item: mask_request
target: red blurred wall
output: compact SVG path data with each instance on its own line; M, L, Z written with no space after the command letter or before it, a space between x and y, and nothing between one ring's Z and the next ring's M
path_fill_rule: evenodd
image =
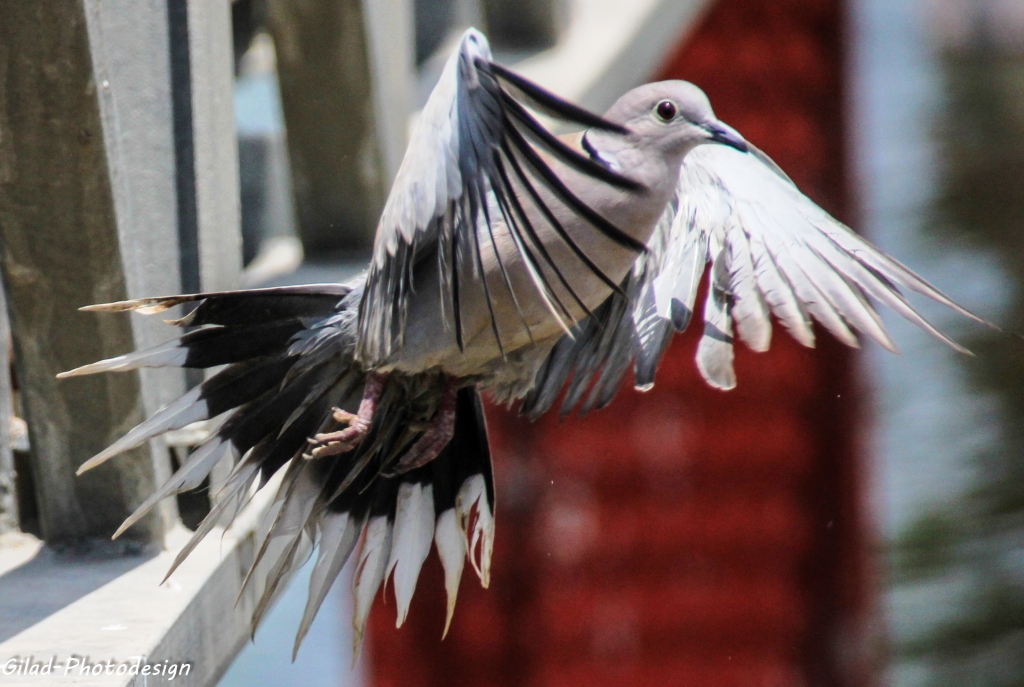
M638 394L628 385L609 409L560 423L552 416L532 425L499 408L488 409L496 465L497 533L491 589L481 590L470 570L465 574L450 635L441 643L445 601L439 563L431 554L405 627L395 631L393 597L372 613L369 648L372 684L381 687L696 685L704 687L832 687L873 685L869 585L861 506L863 460L857 445L858 396L849 352L819 329L819 349L802 349L777 326L771 352L762 355L737 347L738 389L725 393L708 388L699 377L693 360L700 324L675 340L652 393ZM718 115L771 155L811 197L840 218L847 218L843 107L843 14L838 0L720 0L666 61L659 77L693 80L707 92Z

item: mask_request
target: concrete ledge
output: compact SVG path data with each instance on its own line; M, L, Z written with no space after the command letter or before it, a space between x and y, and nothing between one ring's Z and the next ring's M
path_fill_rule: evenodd
M215 528L165 584L160 584L176 553L191 534L182 527L168 534L169 550L127 552L102 545L92 552L57 552L27 537L6 541L0 553L0 685L87 685L94 687L165 684L205 686L215 684L249 636L249 616L261 589L252 584L236 606L235 599L255 553L257 519L273 497L273 486L258 493L229 529ZM40 674L49 663L49 674Z

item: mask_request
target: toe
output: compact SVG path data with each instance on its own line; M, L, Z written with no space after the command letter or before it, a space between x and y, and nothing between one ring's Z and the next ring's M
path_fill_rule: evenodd
M357 416L342 409L333 407L332 416L335 422L342 424L350 424Z

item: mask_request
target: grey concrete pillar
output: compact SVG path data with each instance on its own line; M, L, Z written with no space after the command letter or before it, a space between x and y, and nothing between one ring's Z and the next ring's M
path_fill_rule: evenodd
M18 529L18 520L15 465L11 437L11 419L14 415L12 392L12 381L9 372L11 363L9 356L11 341L5 294L0 282L0 534Z
M202 291L226 290L238 287L241 269L241 220L237 142L233 95L234 61L230 2L226 0L188 0L188 30L190 49L192 118L200 281Z
M371 245L379 215L404 151L413 90L413 53L412 8L410 0L269 0L269 22L275 44L295 194L299 234L309 255L324 251L365 249Z
M555 44L561 31L568 22L568 0L482 0L492 43L498 49L534 49L550 47Z
M49 541L109 534L168 471L166 454L154 446L141 449L80 479L73 476L76 466L143 417L147 405L155 407L181 387L180 376L135 374L58 382L55 373L93 359L115 355L162 338L155 324L80 314L76 307L145 291L170 292L179 287L166 11L160 2L95 4L52 1L2 4L0 12L0 127L7 135L0 138L0 235L3 241L2 262L25 409L30 430L41 530ZM142 539L158 539L174 514L168 507L145 522L134 534Z
M192 176L199 191L194 199L201 247L224 238L205 238L203 228L224 223L230 240L232 220L237 247L237 173L231 186L228 147L215 145L226 129L219 122L230 108L231 42L223 45L228 67L226 106L223 77L215 72L195 74L192 107L196 115L192 171L175 147L169 11L177 0L37 0L0 3L0 266L6 286L20 382L33 455L33 468L42 534L49 541L107 536L169 473L167 450L158 439L77 478L76 467L183 390L183 376L177 371L160 369L56 381L55 373L101 358L159 343L175 333L155 318L105 316L77 312L81 305L146 295L175 293L181 288L179 242L180 177ZM157 543L177 515L171 499L126 536ZM229 24L222 31L189 42L193 57L206 66ZM202 264L231 260L231 249L216 247L196 258ZM227 3L208 3L213 16ZM212 94L214 102L207 117L206 98Z

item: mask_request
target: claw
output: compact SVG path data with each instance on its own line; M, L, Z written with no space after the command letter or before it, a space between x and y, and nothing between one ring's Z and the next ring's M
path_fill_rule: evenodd
M321 445L309 452L303 454L303 458L307 460L317 459L334 455L338 455L350 451L358 445L359 441L351 442L333 442Z
M356 448L369 432L377 402L383 389L384 375L371 374L367 379L358 412L354 414L337 407L332 409L332 418L336 423L348 425L345 429L326 433L319 433L306 440L314 449L303 454L303 458L309 460L346 453Z

